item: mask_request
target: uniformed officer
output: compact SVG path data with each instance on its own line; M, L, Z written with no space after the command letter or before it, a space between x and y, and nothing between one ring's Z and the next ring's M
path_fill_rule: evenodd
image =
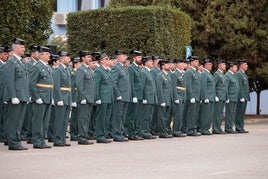
M51 113L49 123L47 136L48 140L48 142L53 142L54 134L54 128L55 114L55 110L54 95L53 98L51 108ZM60 64L59 60L59 56L54 54L51 54L50 60L49 63L51 67L51 70L53 78L54 78L54 75L56 71L56 69L59 65ZM53 94L56 93L54 92L55 88L53 88Z
M201 95L202 95L200 92L200 102L197 103L196 109L197 113L196 120L196 131L199 132L200 132L201 124L201 119L202 111L200 109L203 102L201 99ZM203 62L199 62L197 72L199 79L201 79L201 75L204 69Z
M130 53L132 56L133 60L132 64L128 67L128 71L130 78L131 87L132 95L132 100L130 104L129 105L127 112L127 116L126 120L127 126L128 136L129 140L143 140L143 138L137 135L140 133L140 125L141 113L138 111L141 111L142 93L143 89L142 88L142 81L140 65L142 64L142 52L136 50L132 50Z
M97 57L95 58L99 61L100 65L94 72L95 86L95 92L96 96L95 103L97 104L96 109L96 139L97 143L110 143L111 141L106 138L107 129L106 128L109 117L110 118L112 111L112 105L114 97L114 93L113 88L114 84L111 77L110 73L107 68L109 65L109 60L108 56L104 53L100 55L95 56Z
M190 60L190 66L187 70L185 74L186 86L186 128L187 136L198 136L202 135L200 133L196 131L196 126L198 111L197 112L198 103L200 103L200 91L201 93L200 81L197 69L199 64L198 57L196 56L191 56L189 60Z
M48 129L49 122L51 111L51 105L53 97L53 84L52 73L48 63L50 59L50 49L46 47L39 47L39 61L34 64L33 65L30 71L29 78L30 90L32 101L32 108L33 112L32 123L32 136L33 148L39 149L50 148L52 147L45 143L44 129Z
M171 77L173 94L174 104L174 120L172 130L172 135L175 137L184 137L186 136L182 131L183 120L185 116L184 115L185 106L186 94L186 83L184 75L185 72L184 71L186 64L185 64L183 59L176 59L176 69L172 76Z
M157 112L158 104L155 104L154 107L153 111L153 116L150 122L150 128L152 135L158 135L157 128ZM153 67L150 72L152 73L153 77L153 78L156 84L156 78L159 72L160 74L161 70L159 66L159 62L161 59L161 57L159 56L152 56L153 63Z
M249 101L250 101L249 91L249 87L248 78L245 72L247 71L248 67L247 61L245 59L241 59L237 61L239 68L238 73L237 71L236 76L238 80L240 90L239 91L238 96L238 100L236 113L235 120L235 128L238 133L247 133L249 132L244 129L244 120L247 103Z
M29 83L28 79L25 65L21 62L21 56L25 50L25 41L15 37L12 41L14 45L12 45L14 53L12 57L10 57L6 64L5 68L4 77L5 81L4 100L8 102L7 108L6 121L6 131L9 150L28 150L21 145L20 133L24 117L25 116L26 106L29 99Z
M6 53L7 51L8 57L8 58L12 57L14 53L12 46L6 46L4 50Z
M31 93L30 96L29 104L27 104L26 113L25 117L24 122L25 127L21 127L23 132L23 128L25 128L26 129L27 135L25 135L25 139L27 140L27 144L32 144L32 123L33 113L31 99ZM33 64L37 63L39 57L38 54L38 48L40 47L34 44L32 45L31 45L29 49L30 49L30 59L26 64L27 74L30 74L31 69L33 65ZM44 132L45 134L45 131Z
M214 111L213 116L214 116L212 132L214 134L224 134L224 133L221 127L223 118L223 110L225 106L225 103L227 95L227 87L226 78L224 74L224 72L226 69L226 65L224 61L225 60L219 59L216 60L217 66L217 70L214 74L215 86L215 98Z
M5 107L3 99L4 89L4 77L3 79L4 73L4 69L7 59L8 56L7 53L4 49L4 47L0 47L0 142L4 142L6 141L5 128L5 123L4 119Z
M71 108L72 106L70 121L70 140L73 141L78 141L78 116L79 114L77 106L78 100L78 95L76 79L77 77L77 71L80 67L81 65L81 61L80 57L79 57L72 58L72 66L73 64L72 70L70 74L71 78L71 86L72 90L71 93L72 97L72 101Z
M239 84L236 75L235 75L237 71L237 64L234 62L228 62L228 72L224 75L226 75L227 89L226 111L226 115L225 130L226 133L238 133L232 129L235 121L236 109L238 98L239 88Z
M90 51L80 51L79 54L82 61L82 63L80 67L77 71L76 84L77 85L78 97L77 103L78 109L78 144L83 145L89 145L94 143L88 140L88 134L90 123L91 118L93 114L93 107L95 100L95 83L93 71L89 66L92 60Z
M212 73L211 75L212 65L212 60L207 58L206 58L204 59L203 60L203 64L204 68L201 74L200 82L201 86L201 99L203 102L201 105L200 112L201 110L201 123L200 127L201 135L209 135L211 134L209 130L211 127L211 123L212 123L214 106L215 94L215 83Z
M66 136L67 126L69 118L71 103L71 87L70 72L68 66L70 62L70 58L69 53L64 51L59 51L58 54L60 59L60 63L58 67L58 68L55 69L54 78L53 76L54 84L54 90L55 112L55 116L54 129L53 134L54 132L53 146L60 146L58 147L70 146L70 144L66 143Z
M126 118L128 106L131 100L131 88L130 79L128 71L124 66L124 64L128 58L126 52L121 50L117 50L115 51L117 62L113 67L111 71L111 75L113 80L115 84L115 90L119 95L119 96L115 101L113 106L112 121L113 137L113 141L120 142L128 141L124 138L124 134L127 133L126 124Z
M159 61L161 72L157 75L156 80L156 89L157 93L158 109L157 108L158 114L158 120L157 129L159 137L160 138L173 138L171 137L173 136L168 134L169 129L168 131L167 121L170 115L170 111L172 103L172 97L173 99L172 93L172 89L171 80L168 74L168 73L170 69L170 65L168 60L161 60Z
M141 127L141 133L140 135L145 139L156 139L156 136L151 135L150 126L150 122L152 121L154 105L157 104L157 98L155 81L151 72L150 72L153 67L153 61L151 56L146 56L148 57L143 57L142 60L144 67L141 71L143 85L142 90L143 88L143 96L142 107L141 114L142 112Z

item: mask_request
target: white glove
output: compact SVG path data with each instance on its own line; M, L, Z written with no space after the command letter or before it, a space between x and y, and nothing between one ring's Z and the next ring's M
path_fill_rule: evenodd
M29 102L31 102L31 97L29 97Z
M180 103L179 99L178 99L174 101L177 105L178 104Z
M196 103L195 98L191 98L190 101L190 103L195 103L195 101Z
M55 105L54 98L53 100L52 98L51 105Z
M241 98L240 101L241 102L245 103L243 102L245 102L245 98Z
M8 104L7 101L2 102L5 104Z
M37 104L43 104L43 102L41 98L38 98L36 101Z
M216 95L215 98L215 102L219 102L219 99Z
M147 104L147 100L143 100L142 102L143 104Z
M97 100L96 103L97 104L101 104L101 100Z
M57 104L59 106L64 106L64 105L63 101L58 101Z
M122 96L120 96L115 99L119 100L122 100Z
M11 100L12 104L19 104L20 102L21 101L17 98L12 98L12 102Z
M71 107L77 107L77 103L76 102L72 102Z
M226 101L227 104L230 102L228 98Z
M165 107L166 105L166 103L161 103L160 106Z
M81 100L80 104L87 104L87 103L86 99L82 99L84 100Z
M205 103L209 103L209 99L205 99L204 102Z
M133 103L137 103L138 101L136 97L133 98Z

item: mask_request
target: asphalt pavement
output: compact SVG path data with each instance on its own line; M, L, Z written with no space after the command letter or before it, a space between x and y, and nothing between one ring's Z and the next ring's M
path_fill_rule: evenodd
M116 178L117 179L144 179L192 178L195 179L212 178L219 179L224 178L228 179L232 178L239 179L268 179L268 124L267 119L254 122L247 122L246 126L246 130L250 130L248 134L232 134L192 137L135 141L120 143L115 142L108 144L95 144L88 146L83 146L77 145L77 142L70 142L72 146L48 149L33 149L32 146L23 142L23 146L29 147L28 151L10 151L0 142L0 178L3 179L43 179L81 179L85 178L110 179Z

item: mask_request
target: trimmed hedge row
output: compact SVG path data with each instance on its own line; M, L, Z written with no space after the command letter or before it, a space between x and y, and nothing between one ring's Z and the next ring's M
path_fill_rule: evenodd
M127 50L136 49L143 51L147 55L160 55L167 58L183 57L184 53L185 45L190 44L191 30L191 26L192 20L187 14L177 9L157 6L149 6L145 7L141 6L130 6L132 7L118 8L110 8L70 13L67 18L67 27L68 45L70 53L76 55L81 50L100 51L105 52L108 54L113 54L115 49Z

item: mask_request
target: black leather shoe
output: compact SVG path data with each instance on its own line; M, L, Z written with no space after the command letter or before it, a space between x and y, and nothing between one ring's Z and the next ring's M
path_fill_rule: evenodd
M128 139L131 140L143 140L145 139L141 137L136 135L137 136L129 136Z
M158 136L160 137L158 138L172 138L174 136L167 134L163 134Z
M50 148L52 148L52 146L45 144L42 146L47 149Z
M48 141L49 142L53 142L53 139L49 138Z
M4 143L5 146L8 146L8 142L6 140Z
M77 138L73 138L71 137L70 141L78 141L78 139Z
M113 141L105 139L103 140L97 140L97 143L111 143Z
M209 132L202 132L201 135L211 135L211 133Z
M58 144L54 143L53 146L56 147L65 147L65 144Z
M158 136L158 133L154 131L151 131L151 134L154 136Z
M46 148L42 145L43 146L33 146L34 149L42 149Z
M7 149L12 150L28 150L28 148L21 146L17 146L19 147L10 147Z
M231 130L232 131L224 131L228 134L237 134L239 132L235 131Z
M158 137L154 136L143 136L144 139L156 139Z
M3 143L7 140L4 139L0 139L0 143Z
M114 138L113 141L116 142L128 142L128 139L123 138L119 139L121 138Z
M236 130L236 132L241 133L248 133L250 132L243 129L241 130Z
M96 137L92 136L87 137L88 140L96 140Z
M27 141L27 144L33 144L33 142L31 141Z
M71 144L67 143L63 144L66 146L71 146Z
M174 136L172 137L186 137L186 134L182 133L176 133L172 135Z
M94 143L87 140L83 141L78 141L78 145L90 145L94 144Z
M201 133L197 132L195 132L193 133L187 134L187 136L195 136L193 137L197 136L201 136Z

